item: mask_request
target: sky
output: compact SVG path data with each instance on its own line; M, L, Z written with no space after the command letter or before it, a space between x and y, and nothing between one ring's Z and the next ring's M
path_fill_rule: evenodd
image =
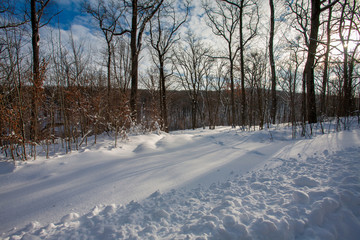
M73 36L74 40L88 46L88 49L91 49L93 56L101 56L101 53L104 52L105 46L105 42L103 34L99 29L96 22L92 22L91 16L81 11L81 2L84 0L55 0L53 7L54 9L60 12L50 23L46 28L42 29L41 40L48 44L48 47L51 48L51 43L50 39L60 32L63 46L69 44L70 40L70 34ZM193 0L191 3L191 11L187 22L179 31L182 35L189 29L208 44L215 46L225 46L219 42L222 42L220 38L213 35L211 30L207 25L205 19L204 11L202 7L201 0ZM143 44L144 48L141 53L140 67L143 69L148 69L152 64L151 58L146 49L145 44Z
M63 30L68 31L77 25L81 25L87 28L97 30L96 27L90 24L91 18L88 14L81 12L81 4L82 0L55 0L57 7L61 12L58 16L58 18L53 20L50 25L57 28L58 21L60 24L60 28ZM186 27L191 28L195 32L207 35L211 34L211 30L207 26L204 17L204 11L201 5L201 0L192 0L191 3L192 6L188 24L186 24Z
M61 32L61 45L70 46L70 36L72 36L76 43L81 43L87 51L91 53L92 57L97 59L95 65L104 61L103 53L105 49L105 40L103 34L90 15L83 12L81 8L81 3L85 0L52 0L51 11L60 13L53 18L49 25L40 30L41 39L44 52L51 51L53 42L59 40L58 33ZM191 0L191 10L187 21L179 31L183 37L189 29L198 37L203 40L206 44L211 46L218 51L220 55L225 55L227 51L225 40L220 37L213 34L211 29L207 24L206 15L202 6L202 0ZM269 23L267 17L269 10L267 6L268 1L262 1L262 5L260 5L261 25L262 31L256 39L251 42L255 50L261 48L264 52L267 45L267 31ZM141 51L140 68L144 70L149 69L153 64L148 49L146 49L146 44L143 44L144 49ZM212 0L209 0L210 3L216 3Z

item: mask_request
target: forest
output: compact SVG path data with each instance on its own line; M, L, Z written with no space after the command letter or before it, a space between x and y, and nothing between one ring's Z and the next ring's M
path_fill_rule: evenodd
M293 137L311 135L305 124L318 125L327 121L336 121L340 128L346 128L346 117L359 116L360 98L360 6L358 0L216 0L191 1L171 0L97 0L81 1L80 10L92 32L96 32L99 41L90 43L92 38L80 39L71 31L64 31L60 24L62 11L55 0L0 0L0 143L2 153L8 158L25 160L36 157L38 145L48 150L51 144L61 143L68 153L86 144L89 137L105 134L113 136L115 148L118 142L133 133L144 133L156 130L167 132L175 130L223 126L241 127L244 131L264 128L272 124L288 123L293 129ZM200 18L206 25L210 34L205 38L202 31L194 31L194 17Z

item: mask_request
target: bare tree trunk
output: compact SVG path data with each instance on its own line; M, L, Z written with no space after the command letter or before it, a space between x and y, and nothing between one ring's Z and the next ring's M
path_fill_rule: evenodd
M39 33L39 24L38 13L36 7L36 0L31 0L31 18L32 40L32 46L33 52L32 56L33 64L33 71L32 82L33 80L32 96L31 127L31 139L36 143L38 136L38 105L37 100L38 96L37 95L37 86L40 79L40 71L39 48L39 42L40 38Z
M335 0L335 1L322 8L321 7L323 2L320 0L311 0L311 27L309 40L308 53L307 59L304 71L305 78L306 82L307 92L307 119L309 123L317 123L316 99L315 92L314 73L316 53L318 42L318 32L320 24L320 16L321 12L326 10L334 5L339 0Z
M111 42L107 40L107 74L107 94L108 106L108 110L107 115L109 114L110 110L111 98L110 100L111 92L111 54L112 56ZM107 120L109 120L108 118Z
M243 8L244 0L241 0L240 7L240 18L239 22L240 26L239 28L240 40L240 61L241 81L241 125L243 128L246 124L246 100L245 81L245 76L244 53L244 49L243 30Z
M321 106L320 105L321 114L325 114L326 110L326 90L328 82L329 55L330 51L331 35L331 24L332 8L329 8L328 18L327 23L327 33L326 52L324 58L324 66L322 83L321 100L320 102ZM329 4L330 2L332 0L329 0Z
M304 72L306 82L307 92L307 119L309 123L317 123L316 101L315 92L314 75L315 59L317 46L318 32L320 24L320 19L319 21L321 10L320 12L321 0L311 0L311 23L310 40L308 48L308 54Z
M137 100L138 78L138 59L137 38L137 25L138 11L137 0L133 0L132 3L132 12L131 33L131 41L130 45L131 49L131 83L130 102L131 116L134 122L135 120L136 122L137 112Z
M270 115L272 123L275 124L277 108L276 83L276 72L274 56L273 44L274 38L274 33L275 23L274 18L275 20L274 5L273 0L269 0L270 10L270 28L269 49L270 66L271 74L271 108Z
M169 132L168 125L167 107L166 88L166 80L164 70L164 63L163 59L159 59L160 61L160 101L161 101L160 105L162 122L162 127L165 132Z
M351 6L351 3L345 0L342 7L342 11L341 15L339 33L340 38L343 48L343 56L344 60L343 65L343 99L341 108L343 116L350 116L353 109L353 98L352 94L353 90L352 75L354 66L354 55L351 54L351 49L349 49L349 42L351 38L351 34L353 30L355 24L354 20L356 9L356 2L355 0L353 6ZM344 32L345 28L347 36L344 37ZM348 13L345 12L347 7L349 7ZM357 48L353 49L354 53L359 45L358 43ZM348 27L346 25L348 21ZM347 16L345 19L345 14Z

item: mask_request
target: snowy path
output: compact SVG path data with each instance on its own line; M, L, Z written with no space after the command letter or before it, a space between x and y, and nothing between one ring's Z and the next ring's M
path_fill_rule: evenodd
M7 232L14 227L22 228L31 221L38 221L43 227L34 222L18 232L13 230L11 234L20 235L29 234L52 239L87 238L102 239L127 238L142 239L194 238L232 239L235 235L260 239L264 236L269 236L273 239L291 239L295 236L309 236L323 234L338 237L342 230L338 228L336 234L328 231L328 226L319 231L324 224L333 227L331 218L343 217L346 225L352 227L348 237L359 236L360 190L359 131L321 135L311 139L293 141L289 140L287 131L272 132L274 141L270 141L269 132L263 131L246 133L225 128L214 131L189 131L170 134L138 136L133 138L120 149L109 150L106 142L83 152L46 160L39 160L22 165L12 173L3 172L0 176L0 232Z

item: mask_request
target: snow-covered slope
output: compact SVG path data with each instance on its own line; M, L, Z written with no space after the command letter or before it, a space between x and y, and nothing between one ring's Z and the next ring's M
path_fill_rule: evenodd
M14 169L7 163L0 162L0 231L5 239L92 239L357 239L360 233L360 129L314 136L310 139L291 140L291 131L284 128L273 131L244 132L225 127L214 130L201 130L133 136L119 148L114 149L111 142L104 137L102 142L77 153L24 163Z

